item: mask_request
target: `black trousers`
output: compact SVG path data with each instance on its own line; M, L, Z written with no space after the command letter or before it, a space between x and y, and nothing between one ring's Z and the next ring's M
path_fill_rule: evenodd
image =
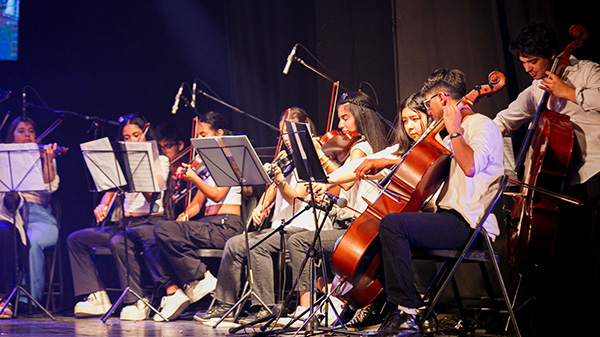
M180 286L193 281L203 279L208 266L197 256L196 250L202 248L215 248L222 249L228 239L243 232L244 225L240 216L230 214L206 216L196 221L161 221L155 229L154 234L161 251L160 256L161 264L167 268L161 276L159 283L162 287L174 284Z
M411 252L411 247L418 247L428 249L454 249L465 245L472 230L462 218L450 212L439 212L437 213L395 213L385 216L380 223L379 232L382 249L381 257L385 278L384 282L388 300L393 303L408 308L416 308L415 298L417 293L414 282Z
M4 221L0 221L0 254L3 256L0 260L0 294L8 295L16 283L15 276L15 267L14 263L15 259L14 238L15 230L12 223ZM21 239L18 235L17 238L17 253L20 259L19 264L25 263L28 251L26 246L22 244Z

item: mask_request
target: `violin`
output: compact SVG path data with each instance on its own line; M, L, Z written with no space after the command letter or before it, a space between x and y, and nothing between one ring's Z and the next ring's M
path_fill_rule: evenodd
M188 166L184 166L182 163L173 174L172 178L175 180L184 180L188 169L192 169L200 178L204 180L204 179L208 178L209 174L203 162L199 156L196 156L193 161Z
M559 201L565 198L557 193L548 193L547 191L558 191L562 189L571 157L574 141L574 128L569 116L547 110L547 105L550 95L545 91L531 122L516 162L516 171L524 165L523 182L518 182L521 186L519 194L514 195L514 205L511 215L506 244L506 251L509 265L516 269L525 269L546 262L552 255L557 234L559 205ZM568 64L572 51L580 47L587 36L585 28L579 25L573 25L569 32L574 39L555 59L550 71L560 77Z
M279 153L271 165L274 166L278 166L281 170L284 176L288 177L287 176L293 171L294 167L293 159L291 155L291 150L286 149L279 152ZM275 174L272 168L267 171L267 175L272 179L274 179Z
M68 147L57 146L56 150L55 151L56 156L63 156L67 154L69 149ZM39 144L40 155L41 154L43 154L44 150L44 144Z
M356 131L353 131L348 133L344 133L335 130L331 130L321 137L320 136L319 142L321 145L321 150L331 159L337 160L340 164L347 159L350 153L350 148L365 138Z

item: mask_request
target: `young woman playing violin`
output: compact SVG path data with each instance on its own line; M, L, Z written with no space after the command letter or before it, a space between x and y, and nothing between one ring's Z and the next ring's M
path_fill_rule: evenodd
M4 297L12 285L12 278L8 276L14 274L13 223L13 212L17 214L17 226L19 237L17 241L25 247L27 238L29 241L29 249L28 253L29 259L29 269L26 274L30 277L31 285L30 293L37 301L41 301L43 289L45 283L44 262L43 250L56 244L58 237L57 223L50 205L51 194L58 189L60 180L56 168L56 158L57 143L45 145L41 151L43 177L46 187L45 191L0 193L0 223L1 239L0 246L4 250L1 272L3 276L0 287L0 298ZM29 118L24 119L17 117L8 127L6 143L30 143L35 141L37 134L37 127L34 121ZM22 218L19 211L26 201L28 205L28 217L26 234L23 230ZM7 208L4 202L11 204L16 207ZM0 316L13 316L2 313Z
M396 131L393 145L377 152L381 153L385 151L397 154L402 154L418 139L427 127L429 118L423 105L423 97L419 94L413 94L403 101L400 107ZM348 209L356 211L358 216L368 206L361 197L368 195L370 190L367 182L356 181L351 164L374 153L369 145L365 153L358 145L351 153L350 159L335 171L329 169L330 177L335 175L350 176L341 185L340 196L348 200ZM374 107L371 101L365 94L354 94L341 101L338 110L340 121L339 127L348 132L356 129L355 116L371 116L371 118L378 118L373 111L360 111L356 114L348 112L359 109L367 110L366 106ZM292 264L299 267L313 238L312 233L300 233L292 236L289 241ZM320 239L322 248L326 255L325 262L328 263L336 242L345 232L345 225L343 228L321 231ZM300 299L300 305L296 310L295 315L301 315L310 304L310 279L309 274L306 269L302 275L299 283ZM330 179L331 185L317 184L316 190L332 190L336 183L335 179ZM350 222L354 219L347 214L338 215L338 220ZM327 160L323 160L323 167L337 166ZM294 276L297 277L299 273L299 268L293 268ZM364 125L376 125L376 123L360 123ZM353 324L360 324L359 320L353 320ZM371 133L371 139L375 138L376 133ZM335 315L330 315L330 319L335 319ZM353 108L352 102L358 102Z
M163 197L164 191L159 198L152 193L126 192L124 196L124 224L128 238L128 247L125 247L125 240L121 229L116 226L102 226L82 229L71 233L67 240L68 251L71 264L75 296L88 295L85 299L76 304L74 310L75 315L79 317L98 316L105 314L110 308L111 304L90 253L91 247L110 247L113 253L119 274L122 287L125 287L127 274L125 262L125 253L128 260L129 286L138 295L142 296L141 262L138 257L141 249L152 266L153 278L157 280L160 272L155 272L157 265L151 261L158 259L154 255L157 251L152 248L154 228L159 221L164 219ZM149 123L141 115L124 120L121 127L121 139L126 142L141 142L153 139L153 133ZM124 320L144 320L147 316L150 309L129 292L124 301L126 305L121 311L120 318ZM94 210L94 214L98 223L102 223L108 215L112 205L117 203L114 192L106 192L102 198L100 203ZM166 178L169 173L169 162L167 157L159 156L162 177Z
M278 165L266 164L266 170L272 172L273 183L267 187L252 214L254 224L259 227L272 211L272 223L274 227L279 226L283 221L291 218L305 207L297 197L305 198L308 194L307 185L298 183L295 168L286 177ZM208 311L196 313L193 319L203 322L220 317L234 305L242 286L240 276L243 272L246 250L245 235L238 235L228 240L225 246L225 250L218 273L216 290L213 296L217 301ZM273 264L271 254L281 251L279 234L275 233L250 251L254 283L254 293L268 306L275 305ZM308 115L303 109L296 107L291 107L284 112L280 121L280 128L284 145L289 148L290 144L284 121L308 123L314 133L314 126ZM285 226L285 236L302 231L314 230L315 226L312 210L299 214L292 223ZM266 238L273 230L269 225L252 235L249 239L250 247ZM252 317L256 318L269 313L266 309L261 307ZM260 305L256 298L252 298L253 305Z
M184 211L178 215L176 221L161 221L155 229L156 240L165 259L161 262L163 266L168 266L166 274L162 275L159 287L165 289L166 295L162 297L160 308L161 315L169 320L177 318L190 304L198 301L215 289L216 279L207 268L206 264L196 255L196 250L200 248L223 248L228 239L243 232L244 226L241 215L242 192L240 186L226 187L218 187L210 175L202 179L189 164L183 164L177 173L185 180L191 181L197 188L197 193ZM232 134L228 129L228 124L224 117L218 113L211 111L202 116L199 121L199 137L216 137ZM204 216L196 220L189 220L199 214L201 207L205 206ZM163 321L159 315L154 315L154 321Z

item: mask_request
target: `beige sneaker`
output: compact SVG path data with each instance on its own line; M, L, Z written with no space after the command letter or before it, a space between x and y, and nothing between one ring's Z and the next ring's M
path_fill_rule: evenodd
M190 300L184 293L181 289L177 289L175 293L167 296L163 296L161 300L161 304L159 310L160 314L165 318L170 321L177 318L190 304ZM152 320L159 322L164 320L159 314L155 314Z
M191 282L183 286L184 291L186 296L190 298L192 304L198 301L215 290L217 282L217 279L209 272L211 271L206 271L204 279Z
M149 306L145 305L140 299L136 303L123 307L120 314L120 320L128 320L137 321L144 320L148 317L150 310ZM144 298L145 301L148 302L148 299Z
M99 291L90 294L83 300L77 303L74 308L74 315L77 317L84 317L101 316L108 312L112 305L106 291Z

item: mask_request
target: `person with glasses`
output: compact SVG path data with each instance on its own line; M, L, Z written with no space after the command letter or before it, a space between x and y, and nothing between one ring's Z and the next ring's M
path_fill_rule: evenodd
M466 80L462 71L442 68L433 72L425 81L421 90L428 107L428 113L437 121L443 117L448 134L441 143L453 152L448 176L435 200L436 212L402 213L387 214L380 222L379 235L381 243L381 255L387 301L397 308L382 329L375 336L392 336L421 330L416 314L416 293L411 254L411 247L418 247L428 249L454 249L463 246L484 214L485 207L490 204L499 186L500 178L504 173L502 136L492 120L482 114L476 113L467 105L458 108L457 104L466 94ZM393 165L375 161L365 161L354 170L359 179ZM492 213L483 225L492 240L499 234L499 228L495 217Z

